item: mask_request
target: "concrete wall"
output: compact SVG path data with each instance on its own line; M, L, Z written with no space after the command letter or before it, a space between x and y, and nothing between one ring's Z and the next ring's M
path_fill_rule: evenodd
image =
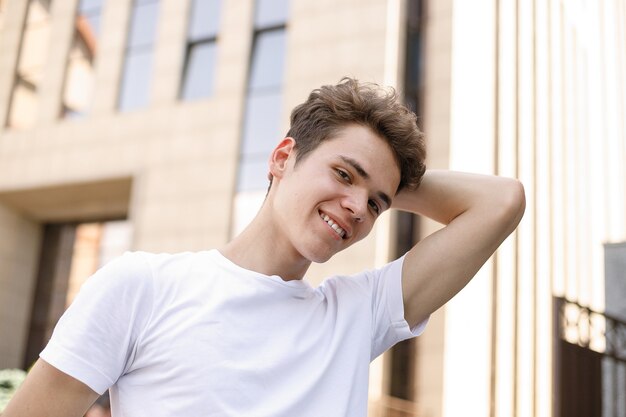
M21 367L30 325L31 303L36 278L37 266L41 241L41 228L38 223L29 220L4 205L0 203L0 229L2 237L0 239L0 369L14 367Z

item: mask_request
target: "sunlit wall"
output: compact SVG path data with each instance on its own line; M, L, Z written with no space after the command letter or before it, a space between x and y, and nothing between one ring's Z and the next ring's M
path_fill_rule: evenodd
M473 2L454 1L450 9L452 41L450 65L449 148L430 156L436 164L454 169L497 174L519 178L525 185L528 210L516 234L508 239L470 285L445 308L443 416L463 415L471 408L474 416L549 416L552 412L552 380L553 296L563 296L602 312L604 308L604 244L626 241L626 174L625 90L626 86L625 33L626 6L623 1L498 0ZM446 142L445 130L426 106L426 133L430 121Z

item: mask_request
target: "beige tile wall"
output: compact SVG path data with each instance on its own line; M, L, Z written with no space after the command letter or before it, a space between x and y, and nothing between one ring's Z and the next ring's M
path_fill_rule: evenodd
M228 2L223 9L225 25L221 33L219 63L217 74L215 98L182 104L176 99L180 77L186 33L184 29L189 2L165 1L160 16L169 23L159 25L151 103L148 109L125 114L116 113L117 86L121 70L130 2L110 0L104 10L102 35L96 66L97 84L94 109L90 117L82 120L57 120L63 81L65 59L54 54L48 59L52 69L44 81L42 105L38 125L29 131L0 130L0 202L3 193L120 178L132 178L133 188L127 212L134 224L133 248L160 251L194 250L220 245L228 239L229 218L235 178L246 71L250 41L240 33L250 17L252 3ZM3 207L0 225L3 248L0 281L2 299L20 300L23 308L12 308L14 303L3 303L0 336L3 341L0 354L12 366L20 366L24 340L6 337L15 333L14 326L25 333L30 310L31 273L36 267L39 247L34 230L49 219L27 220ZM0 54L0 83L11 84L20 27L9 23L0 37L3 49L13 52ZM62 50L69 47L73 33L66 28L73 18L73 8L58 2L53 10L52 37ZM13 1L9 13L15 17L27 10ZM9 95L1 95L0 111L8 106Z
M315 2L296 0L293 4L288 28L287 67L285 86L285 125L287 125L288 110L304 100L312 89L324 84L336 83L343 75L380 83L384 81L385 48L387 1L382 0L329 2Z
M37 263L41 241L41 229L37 223L28 220L0 203L0 330L0 369L22 366L23 354L28 336L31 307L30 301L33 294Z

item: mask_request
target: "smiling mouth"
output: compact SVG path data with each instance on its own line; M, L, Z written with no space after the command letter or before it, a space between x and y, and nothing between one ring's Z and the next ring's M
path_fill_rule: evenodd
M345 237L346 233L344 229L343 229L337 224L327 215L323 213L320 212L320 217L336 232L339 237L343 239Z

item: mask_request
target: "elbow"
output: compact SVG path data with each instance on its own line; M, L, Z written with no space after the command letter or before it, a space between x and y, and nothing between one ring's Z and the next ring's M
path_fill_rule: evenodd
M524 214L526 206L525 190L523 185L518 179L506 179L506 184L503 188L501 195L503 200L502 202L503 214L509 221L511 225L511 230L517 227Z

